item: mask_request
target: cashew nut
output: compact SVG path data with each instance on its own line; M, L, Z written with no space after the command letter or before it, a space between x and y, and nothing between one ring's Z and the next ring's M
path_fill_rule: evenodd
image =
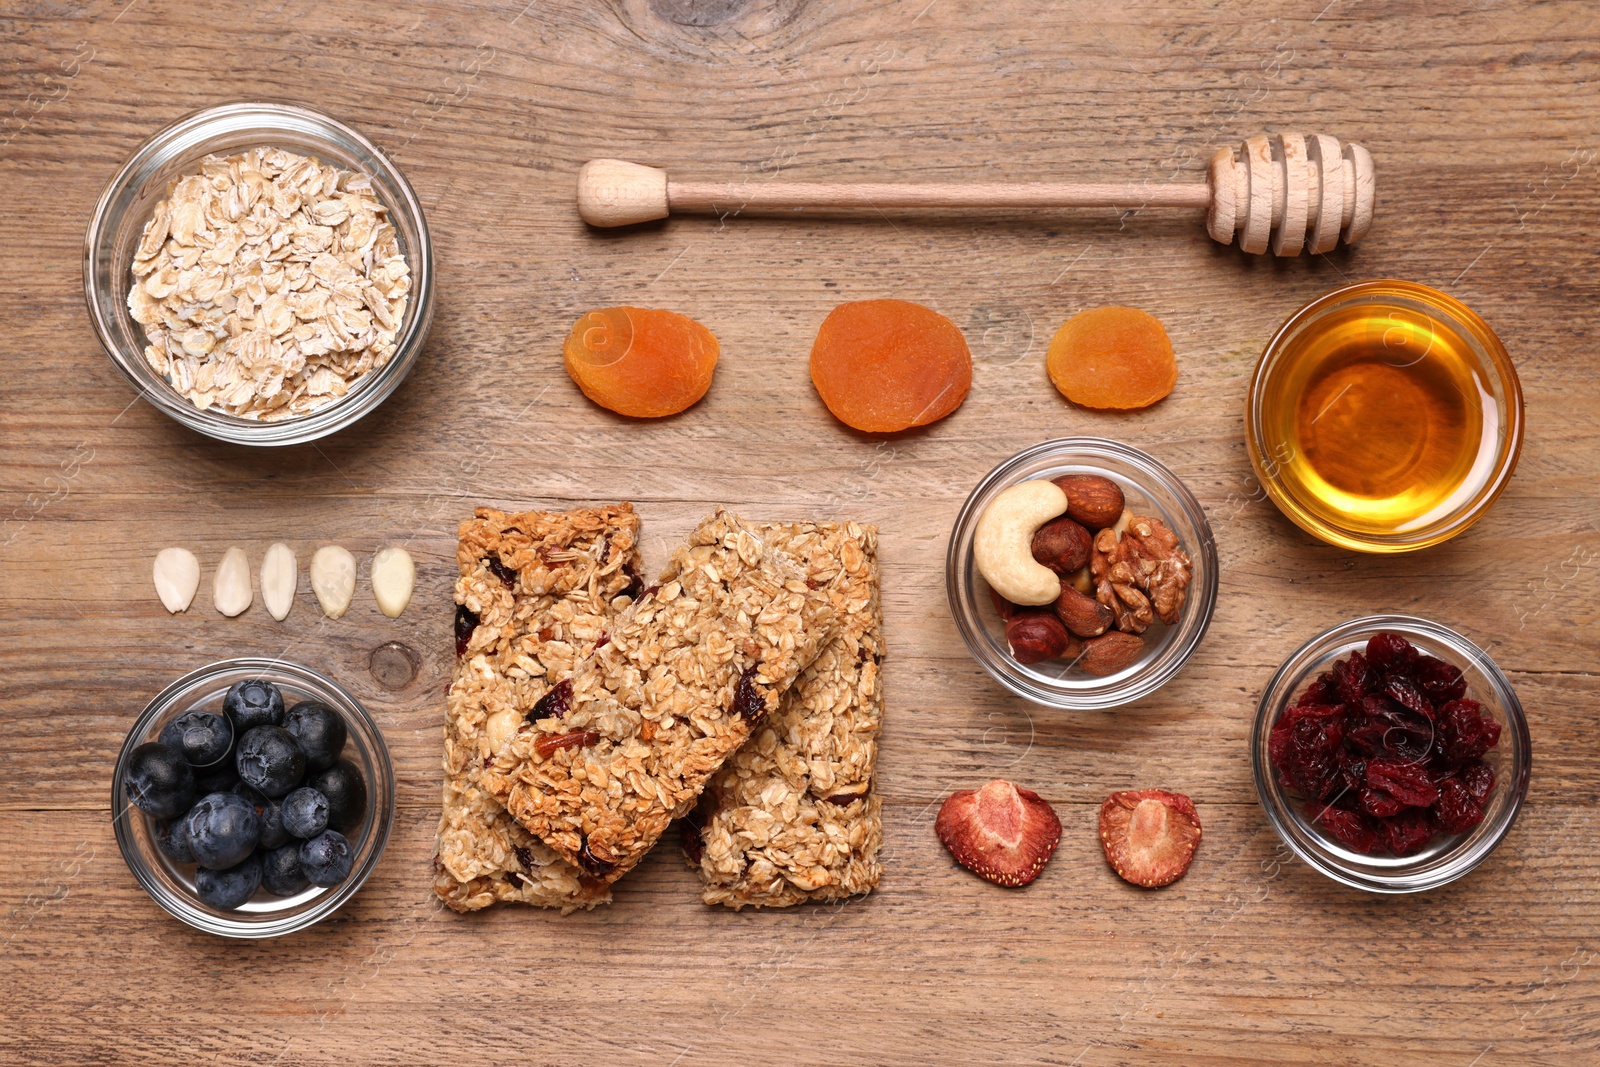
M1010 486L995 497L980 517L974 535L973 550L975 562L981 575L1000 596L1015 604L1036 606L1053 603L1061 593L1061 581L1055 573L1034 560L1031 549L1032 536L1044 523L1065 513L1067 506L1066 494L1051 481L1033 480Z

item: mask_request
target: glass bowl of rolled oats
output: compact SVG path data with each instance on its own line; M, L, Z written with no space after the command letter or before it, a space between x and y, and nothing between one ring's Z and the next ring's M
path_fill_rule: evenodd
M432 251L423 209L409 184L384 154L358 132L307 107L268 103L237 103L210 108L180 119L145 142L109 183L96 206L85 240L84 283L89 312L100 341L116 365L152 405L192 429L217 439L251 445L288 445L314 440L350 425L382 403L406 377L425 341L433 310Z

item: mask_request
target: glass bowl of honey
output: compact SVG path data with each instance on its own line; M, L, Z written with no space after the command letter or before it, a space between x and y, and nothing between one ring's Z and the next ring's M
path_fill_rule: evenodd
M1334 545L1370 553L1404 553L1442 543L1472 525L1492 504L1509 481L1517 462L1524 431L1523 397L1515 369L1499 338L1476 313L1448 294L1407 281L1383 280L1350 285L1327 294L1295 313L1272 337L1249 385L1246 424L1248 449L1257 477L1278 508L1301 528Z

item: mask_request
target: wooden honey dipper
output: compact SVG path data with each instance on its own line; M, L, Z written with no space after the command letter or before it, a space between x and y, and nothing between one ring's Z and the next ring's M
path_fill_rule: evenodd
M1128 207L1205 208L1208 234L1225 245L1237 240L1245 252L1291 256L1306 251L1316 255L1360 240L1371 224L1375 200L1375 173L1371 155L1362 147L1327 136L1286 133L1250 137L1238 148L1220 148L1209 162L1207 183L1032 183L807 183L772 181L692 182L670 180L665 170L612 159L596 159L582 166L578 181L578 209L585 222L598 227L614 227L661 219L672 213L773 212L822 209L1035 208Z

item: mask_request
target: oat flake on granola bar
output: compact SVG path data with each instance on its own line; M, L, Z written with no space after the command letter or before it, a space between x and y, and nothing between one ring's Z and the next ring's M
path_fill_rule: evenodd
M176 180L147 223L135 253L128 304L133 318L145 328L147 363L198 408L265 422L308 414L344 396L360 377L389 363L412 282L394 228L367 177L276 148L255 148L234 157L206 156L198 172Z

